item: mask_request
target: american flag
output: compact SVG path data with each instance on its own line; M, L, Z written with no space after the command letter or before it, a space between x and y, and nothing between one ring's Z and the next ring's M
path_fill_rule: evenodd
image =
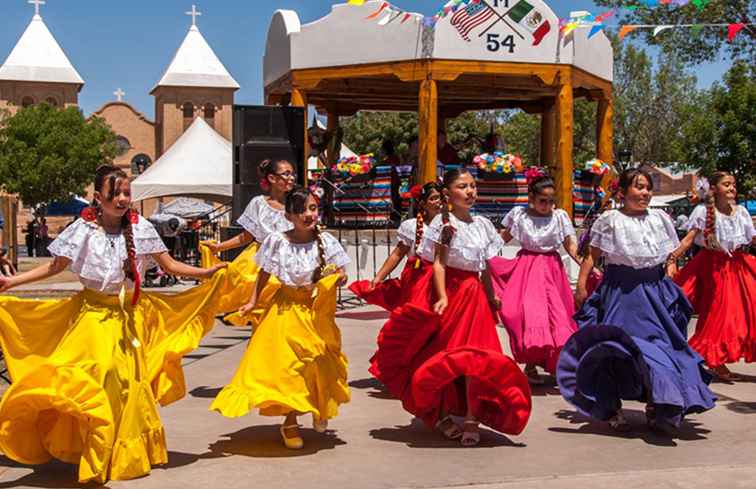
M464 8L459 9L451 18L451 24L457 29L460 34L466 41L470 41L469 35L472 30L484 23L495 15L495 11L486 4L485 0L478 3L471 3Z

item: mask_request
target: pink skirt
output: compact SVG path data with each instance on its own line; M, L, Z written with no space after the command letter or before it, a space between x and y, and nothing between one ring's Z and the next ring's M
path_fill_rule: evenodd
M537 253L522 249L514 260L497 257L490 260L490 265L494 289L502 304L499 314L501 320L507 330L515 362L538 365L553 373L562 347L573 333L578 329L573 317L575 311L572 291L564 268L558 253Z

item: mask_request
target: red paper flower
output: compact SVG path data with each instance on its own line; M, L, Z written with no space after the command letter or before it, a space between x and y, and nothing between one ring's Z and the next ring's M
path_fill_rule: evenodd
M413 199L420 201L422 197L422 187L419 183L410 189L410 193Z
M129 221L132 225L138 224L139 220L139 215L137 211L133 209L130 209L127 213Z
M90 206L88 206L81 211L80 217L88 222L94 222L97 218L97 208Z

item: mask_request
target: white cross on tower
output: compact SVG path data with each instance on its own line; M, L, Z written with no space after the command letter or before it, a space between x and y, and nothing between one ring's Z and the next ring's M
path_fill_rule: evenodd
M118 88L114 93L114 94L119 102L123 101L123 97L127 94L120 88Z
M188 15L192 17L192 26L196 26L196 19L197 17L202 15L202 13L197 10L196 5L192 5L192 9L190 12L186 12L186 15Z
M30 4L34 4L35 8L35 16L39 16L40 14L40 5L45 5L47 1L43 0L28 0L29 5Z

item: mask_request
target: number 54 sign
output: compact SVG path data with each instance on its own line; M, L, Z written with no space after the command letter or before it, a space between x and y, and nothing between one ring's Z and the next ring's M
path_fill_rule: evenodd
M487 50L491 52L497 52L503 49L512 54L516 46L515 41L515 36L526 42L532 38L532 45L536 46L552 29L544 14L526 0L513 0L510 7L510 0L481 0L477 2L472 2L457 10L451 17L450 23L465 41L470 42L476 37L484 41ZM495 28L499 29L505 26L507 33L491 32Z

